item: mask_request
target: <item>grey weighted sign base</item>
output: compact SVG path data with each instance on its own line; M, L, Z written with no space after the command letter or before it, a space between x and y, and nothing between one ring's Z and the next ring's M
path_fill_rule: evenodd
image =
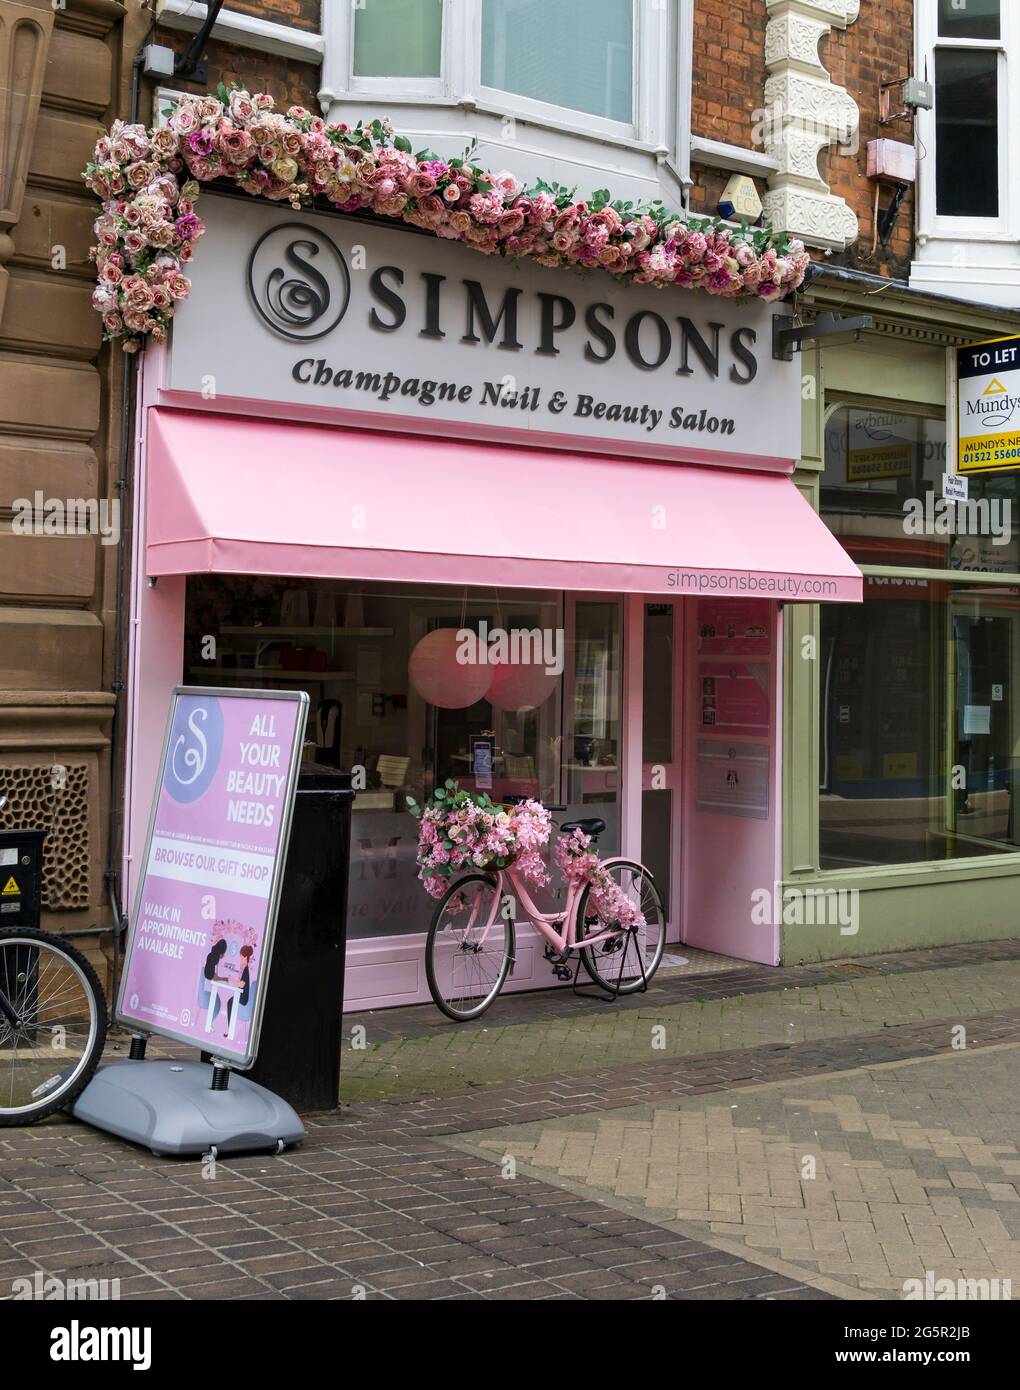
M237 1073L230 1073L228 1086L213 1090L214 1066L194 1061L122 1060L101 1068L72 1107L73 1117L126 1140L147 1147L156 1155L204 1155L269 1150L278 1151L305 1138L304 1126L290 1105L272 1092Z

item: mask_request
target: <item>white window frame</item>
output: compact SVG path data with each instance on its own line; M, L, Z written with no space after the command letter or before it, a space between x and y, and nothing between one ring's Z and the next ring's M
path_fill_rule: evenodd
M322 21L325 46L320 100L326 109L330 102L369 97L390 108L436 104L526 121L530 125L607 143L643 149L669 161L684 180L688 177L693 36L693 0L634 0L635 28L633 55L633 121L622 123L481 85L481 0L444 0L440 77L357 77L353 74L354 28L357 12L351 0L322 0Z
M935 85L935 56L939 49L966 49L998 52L999 136L999 212L997 217L939 215L937 211L936 110L917 112L917 137L920 145L918 237L942 240L998 242L1015 239L1020 233L1017 223L1017 194L1008 175L1011 155L1020 127L1020 85L1010 72L1009 53L1017 54L1020 43L1020 6L1013 0L1002 0L999 40L983 40L941 37L938 33L938 0L916 0L916 37L917 71Z

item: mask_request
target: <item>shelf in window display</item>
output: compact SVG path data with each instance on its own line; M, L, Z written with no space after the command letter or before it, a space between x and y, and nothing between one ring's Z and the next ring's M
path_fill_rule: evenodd
M358 638L375 637L393 637L394 629L385 627L336 627L318 626L297 627L267 626L252 624L239 626L222 626L219 630L221 635L238 637L249 636L257 638L276 638L292 636L333 638L342 637Z
M329 681L351 681L356 677L353 671L305 670L290 670L279 666L265 667L248 667L236 666L226 667L197 664L189 667L190 674L199 674L235 677L239 675L256 678L265 678L274 680L287 679Z

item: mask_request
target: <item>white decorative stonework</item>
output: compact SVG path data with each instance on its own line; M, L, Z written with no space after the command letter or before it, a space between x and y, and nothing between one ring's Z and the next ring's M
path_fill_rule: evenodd
M818 156L822 150L835 144L856 157L860 110L846 89L832 82L819 57L819 43L834 27L845 28L859 16L860 0L766 0L769 16L765 40L765 59L769 74L765 87L765 118L762 124L766 153L780 165L771 178L763 201L768 222L814 246L842 250L860 235L856 215L843 198L833 194L819 173Z

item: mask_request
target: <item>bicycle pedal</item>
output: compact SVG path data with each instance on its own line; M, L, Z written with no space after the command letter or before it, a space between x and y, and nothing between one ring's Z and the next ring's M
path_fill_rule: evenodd
M568 966L564 964L556 964L554 967L554 973L557 978L562 981L569 981L572 977L572 972Z

